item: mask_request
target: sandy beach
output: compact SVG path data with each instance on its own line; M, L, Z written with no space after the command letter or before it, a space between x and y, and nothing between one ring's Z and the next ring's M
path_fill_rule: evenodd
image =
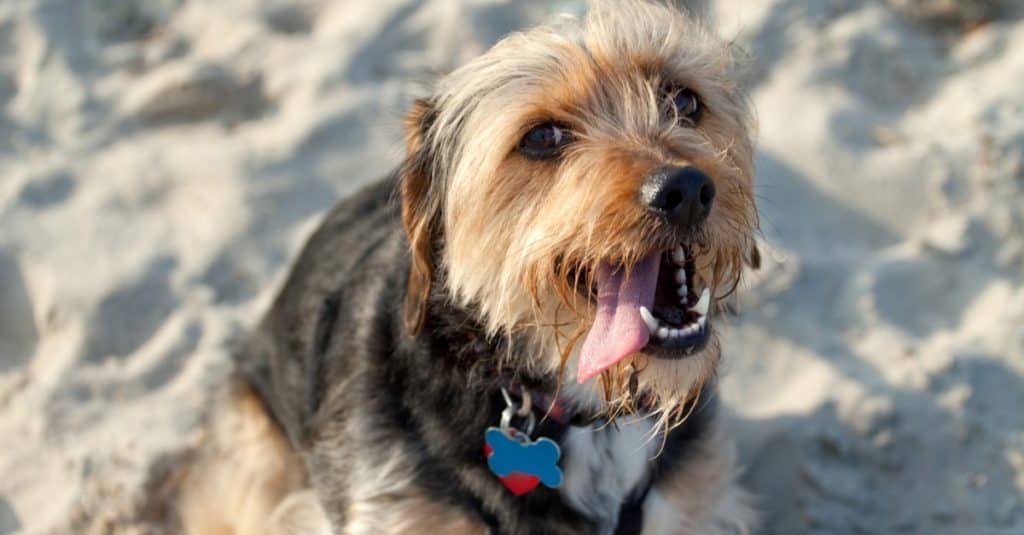
M583 13L583 1L422 0L334 1L220 0L0 0L0 445L0 533L174 533L166 500L175 469L200 439L203 414L228 371L233 344L264 311L304 240L334 201L389 171L401 158L401 119L422 82L475 56L506 33L564 13ZM722 34L739 42L751 57L747 80L760 123L757 163L764 267L746 279L726 330L722 393L742 454L745 485L758 496L766 533L1024 534L1024 10L1017 2L934 0L711 0L705 10Z

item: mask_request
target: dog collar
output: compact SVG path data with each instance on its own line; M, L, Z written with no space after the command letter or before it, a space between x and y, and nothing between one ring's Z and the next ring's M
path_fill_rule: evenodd
M568 404L560 401L555 397L538 394L531 394L529 390L513 385L501 388L502 396L506 404L498 426L488 428L485 433L485 455L489 468L509 491L518 497L527 494L541 484L551 488L559 488L564 478L559 463L561 459L561 450L557 442L541 433L536 440L530 439L537 427L536 411L542 413L542 427L558 440L571 425L583 426L587 425L578 414L574 415L567 410ZM634 535L642 532L643 522L643 504L652 486L652 480L645 485L635 490L621 506L614 535ZM492 528L491 533L500 534L495 519L489 519L488 523ZM642 405L646 408L650 401L646 399Z
M587 425L582 414L572 410L570 404L554 396L526 388L515 382L511 382L506 386L502 387L502 393L507 405L518 404L521 417L527 412L536 412L541 414L542 421L549 421L563 428L557 431L562 431L570 425L581 426Z
M499 387L506 406L502 412L499 424L488 428L485 432L485 456L489 468L512 494L520 496L532 491L541 483L550 488L557 488L561 485L562 475L559 465L561 451L558 442L570 426L583 427L592 424L582 414L571 410L571 405L555 396L534 392L516 383ZM644 399L641 403L641 409L646 410L651 404L651 399ZM537 414L541 414L541 421L538 427Z

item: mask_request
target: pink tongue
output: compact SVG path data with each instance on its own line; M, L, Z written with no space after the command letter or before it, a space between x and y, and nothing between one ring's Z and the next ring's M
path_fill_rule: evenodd
M597 270L596 277L598 300L597 313L592 327L583 344L578 365L578 383L584 383L645 346L648 342L650 333L639 312L639 306L645 306L649 310L653 309L654 296L659 272L660 253L653 253L640 261L626 277L623 269L618 269L603 262Z

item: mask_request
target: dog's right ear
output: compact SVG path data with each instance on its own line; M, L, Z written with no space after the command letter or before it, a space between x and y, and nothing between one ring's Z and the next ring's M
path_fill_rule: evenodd
M401 217L410 246L412 259L404 308L404 320L407 331L414 335L419 333L425 323L435 265L434 252L439 222L439 196L432 184L433 156L426 138L436 113L432 103L427 100L416 100L405 121L406 155L401 171L400 179Z

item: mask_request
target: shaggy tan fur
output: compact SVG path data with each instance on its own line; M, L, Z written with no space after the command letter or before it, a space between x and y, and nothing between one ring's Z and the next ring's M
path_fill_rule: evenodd
M213 416L195 462L190 467L182 488L179 511L184 532L193 535L288 535L328 533L314 530L316 526L326 526L326 519L315 500L303 499L301 494L307 483L305 467L294 454L290 446L257 397L247 386L235 384L228 397Z
M593 321L593 304L580 293L601 260L630 265L648 253L675 245L673 233L635 202L646 173L664 165L695 165L713 178L718 194L696 245L698 278L712 287L718 301L736 287L745 262L754 263L757 214L753 196L752 121L744 95L736 83L737 60L733 48L670 6L653 2L598 0L585 18L511 35L484 54L442 79L432 97L419 102L410 120L409 153L403 185L404 219L414 249L414 273L410 280L411 318L417 319L433 267L429 259L437 236L444 236L440 260L455 299L478 308L491 335L523 335L534 342L532 364L544 372L573 371L576 342ZM639 391L656 394L666 424L675 423L680 407L712 375L720 356L717 341L698 355L678 361L648 360L641 353L603 374L600 397L571 386L580 399L601 399L599 405L612 413L631 403L621 371L631 366L638 371ZM516 151L517 143L530 128L552 120L564 125L575 138L564 155L555 161L532 161ZM697 128L682 125L671 104L670 89L686 87L698 93L706 111Z

